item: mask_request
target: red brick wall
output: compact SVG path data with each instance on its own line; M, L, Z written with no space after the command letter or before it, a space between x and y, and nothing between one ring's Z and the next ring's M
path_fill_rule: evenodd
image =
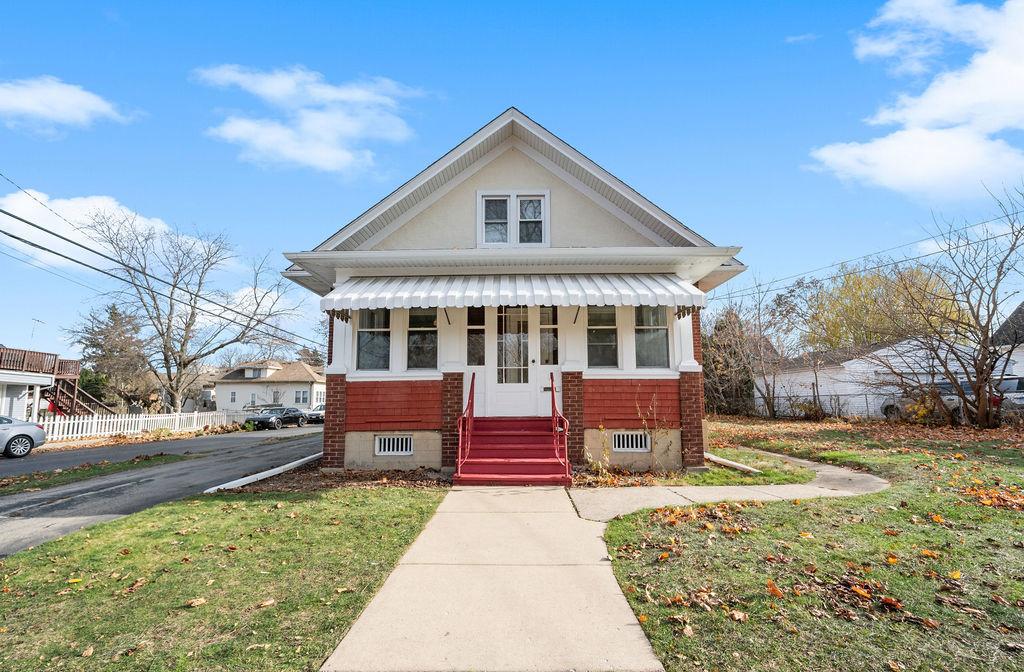
M442 380L430 381L372 381L348 382L346 391L347 403L346 431L420 430L442 430Z
M585 428L597 428L602 426L611 429L674 428L678 426L680 415L680 386L676 379L655 380L635 379L592 379L583 381L583 419Z
M567 439L567 448L570 461L575 464L582 464L584 460L583 452L584 444L584 415L583 411L584 391L582 372L567 372L561 373L561 381L562 393L561 400L562 406L561 411L569 423L569 431Z
M695 467L704 466L703 418L704 414L704 389L702 372L682 372L678 382L679 389L680 421L683 465Z
M442 467L456 467L459 437L458 432L458 419L464 410L463 397L464 374L460 372L442 373Z
M702 364L702 347L700 323L700 308L695 308L691 316L693 341L694 360Z
M321 462L321 467L335 469L344 468L345 450L346 415L347 406L346 401L347 382L345 374L327 374L326 379L326 408L324 420L323 439L323 458Z

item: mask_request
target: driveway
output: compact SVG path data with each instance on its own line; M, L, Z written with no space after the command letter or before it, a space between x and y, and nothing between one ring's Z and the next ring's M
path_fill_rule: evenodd
M201 493L209 487L280 465L319 452L322 448L322 436L319 428L275 432L251 432L110 448L91 448L59 453L43 453L18 460L3 460L2 467L35 463L28 471L66 467L102 459L130 459L136 455L161 452L192 453L194 459L130 470L35 492L24 492L0 498L0 557L52 539L92 524L124 516L163 502Z
M156 453L204 455L240 447L250 446L263 441L297 437L322 433L322 426L308 426L303 428L286 428L274 431L242 432L202 437L102 447L83 447L75 450L47 451L45 445L39 451L34 451L24 458L14 459L0 458L0 477L18 475L39 471L51 471L55 469L66 469L89 463L94 464L103 461L117 462L130 460L136 456Z
M411 671L489 670L502 672L615 670L626 672L655 672L663 669L614 578L603 538L604 524L579 519L564 487L456 487L447 495L434 516L323 667L324 671Z

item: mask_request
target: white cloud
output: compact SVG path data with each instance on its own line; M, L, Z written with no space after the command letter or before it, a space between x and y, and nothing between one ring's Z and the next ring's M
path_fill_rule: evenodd
M784 42L788 44L795 44L816 41L820 36L814 33L803 33L805 34L792 35L784 37Z
M100 96L77 85L66 83L53 76L41 76L33 79L23 79L0 82L0 117L9 128L25 127L39 132L53 133L61 126L89 127L95 120L106 119L121 122L128 121L114 105Z
M880 186L921 197L945 200L983 194L982 183L994 188L1019 182L1024 174L1024 153L1003 134L1024 129L1024 26L1024 0L1008 0L999 8L950 0L890 0L870 24L871 33L858 38L854 51L859 59L881 58L891 63L894 72L924 76L939 65L938 60L949 46L966 47L971 53L965 64L935 73L920 93L901 93L892 104L884 105L867 121L870 125L899 127L886 136L863 142L834 143L814 150L811 154L822 166L841 177Z
M328 83L322 74L300 66L269 71L254 70L237 65L222 65L196 70L195 75L200 82L216 87L237 87L257 97L279 113L275 118L232 115L207 132L212 136L242 147L241 159L264 165L281 164L303 166L329 172L349 172L372 166L374 154L367 144L376 141L399 143L412 137L412 130L400 114L400 100L423 94L419 91L385 78L368 79L337 85Z
M0 197L0 208L11 212L63 236L94 248L101 249L81 228L89 222L90 215L96 211L111 212L131 211L111 196L92 196L51 199L47 194L33 190L28 190L31 196L19 190ZM0 215L0 228L20 237L36 242L68 256L105 269L111 268L111 263L78 247L5 215ZM13 240L0 234L0 241L34 258L54 266L83 268L73 262ZM139 222L159 230L169 229L162 219L137 216ZM49 210L45 206L62 215L66 221Z

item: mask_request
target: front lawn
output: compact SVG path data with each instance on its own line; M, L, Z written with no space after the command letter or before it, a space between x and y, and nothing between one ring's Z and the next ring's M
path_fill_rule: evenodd
M334 648L439 504L445 490L437 488L345 487L317 492L220 494L167 503L0 560L3 582L0 594L0 656L5 670L315 670Z
M667 670L963 670L1024 668L1024 457L1020 435L1009 430L981 433L968 430L934 430L882 424L732 422L712 423L712 441L722 445L751 446L869 470L891 480L891 489L863 497L752 504L726 504L642 511L611 523L606 534L617 578Z
M96 463L89 463L65 469L57 469L49 471L39 471L31 473L0 478L0 496L8 495L29 490L36 490L63 485L87 479L139 468L155 466L189 458L183 455L159 453L152 455L139 455L128 460L116 462L103 461Z

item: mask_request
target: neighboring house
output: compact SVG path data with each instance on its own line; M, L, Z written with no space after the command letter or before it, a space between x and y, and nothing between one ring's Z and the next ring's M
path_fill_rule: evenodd
M284 275L323 297L320 305L330 318L323 468L431 468L455 469L457 482L494 483L565 482L564 449L554 447L561 435L552 431L552 397L569 422L568 457L575 465L606 452L611 463L673 469L703 466L703 392L698 319L708 292L746 269L734 256L740 248L715 246L515 108L510 108L311 251L286 255L293 264ZM473 433L460 438L457 426L473 388Z
M230 369L221 377L215 381L215 394L217 410L243 410L256 406L271 405L309 409L326 400L326 381L324 375L303 362L290 362L284 363L273 360L256 362L247 362Z
M896 343L881 343L823 351L813 351L782 361L774 380L777 412L781 415L802 415L807 404L818 403L827 414L835 416L884 417L886 407L894 405L901 395L897 385L886 383L898 377L902 381L938 382L943 384L947 379L933 358L911 341ZM766 412L764 399L755 393L755 406L760 413Z
M1008 318L1000 326L994 335L995 345L1007 353L1010 360L1006 373L1010 375L1024 376L1024 302L1022 302Z
M22 420L38 419L43 411L51 410L66 415L91 415L97 409L106 412L110 410L88 395L78 389L78 379L81 368L80 361L63 359L56 354L0 347L0 415Z

